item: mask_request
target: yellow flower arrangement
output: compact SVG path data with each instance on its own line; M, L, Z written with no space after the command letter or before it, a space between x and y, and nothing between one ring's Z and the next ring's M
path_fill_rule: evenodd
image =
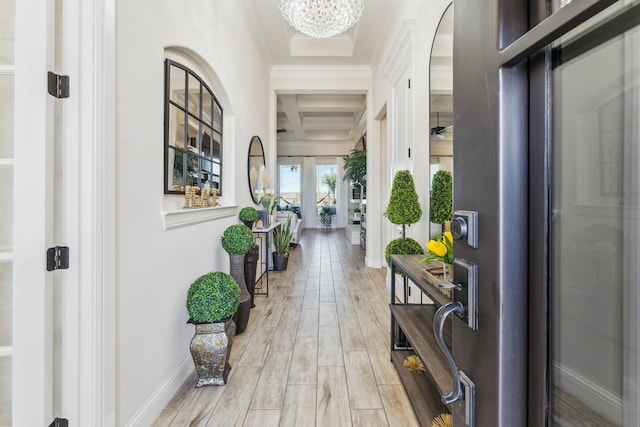
M451 232L447 231L442 234L435 240L430 240L426 245L428 251L430 256L420 261L421 262L438 261L450 265L453 263L453 238Z

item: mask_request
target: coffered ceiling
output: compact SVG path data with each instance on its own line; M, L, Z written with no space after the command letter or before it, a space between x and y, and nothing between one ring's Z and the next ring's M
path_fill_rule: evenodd
M365 0L363 14L358 23L344 34L325 39L314 39L298 32L286 22L279 12L279 0L238 0L242 4L254 40L262 49L265 60L273 66L363 66L371 66L379 61L382 48L397 17L397 11L402 9L403 4L417 2L421 0ZM364 94L349 94L342 91L338 92L278 94L277 103L277 127L280 131L277 135L279 147L298 145L325 145L335 147L342 145L350 149L360 137L365 126L366 98Z

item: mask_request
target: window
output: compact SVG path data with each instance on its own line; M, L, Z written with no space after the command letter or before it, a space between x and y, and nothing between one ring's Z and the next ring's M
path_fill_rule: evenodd
M188 68L168 58L165 62L165 143L165 165L164 190L165 194L183 194L186 186L194 186L198 188L218 188L218 194L222 195L221 179L222 163L222 148L223 134L222 130L223 112L219 102L204 80Z

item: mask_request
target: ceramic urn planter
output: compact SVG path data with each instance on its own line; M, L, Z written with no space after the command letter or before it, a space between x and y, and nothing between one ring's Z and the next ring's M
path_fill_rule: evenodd
M235 334L236 326L233 320L229 319L225 321L213 323L194 323L195 327L195 333L190 345L191 354L195 365L198 378L195 387L200 387L208 385L226 385L228 374L231 368L228 362L232 345L232 341Z

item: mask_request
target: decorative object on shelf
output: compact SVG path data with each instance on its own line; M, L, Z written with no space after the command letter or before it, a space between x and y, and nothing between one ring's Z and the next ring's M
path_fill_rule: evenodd
M280 0L280 7L281 13L288 23L302 33L315 38L325 38L334 36L343 33L354 25L361 17L363 8L364 0L325 0L321 1L313 0Z
M416 355L411 355L406 357L402 365L407 368L410 373L421 373L425 371L425 367L423 363L420 358Z
M249 206L241 209L239 213L239 218L248 228L252 228L254 223L258 220L258 214L257 210L253 207Z
M422 263L432 261L442 262L443 268L444 281L447 281L447 276L452 277L453 251L453 238L451 232L446 231L434 240L430 240L426 245L429 256L419 261Z
M254 243L253 234L249 228L242 224L235 224L228 227L225 230L221 238L221 243L225 251L229 254L230 264L230 274L235 279L239 286L241 291L239 308L234 317L237 327L236 333L239 334L245 330L249 320L251 305L251 296L246 285L244 275L244 257Z
M430 203L430 221L434 223L442 225L442 231L444 232L446 228L446 224L452 219L453 211L453 200L452 177L451 172L444 170L439 170L434 176L432 183Z
M200 277L191 284L188 291L186 305L190 318L188 322L195 324L195 334L191 341L190 348L198 376L196 387L201 387L205 385L225 385L231 367L228 362L233 338L237 327L232 319L233 314L237 311L240 301L240 289L236 281L228 274L221 272L211 272Z
M219 205L218 193L217 189L200 188L195 186L185 186L185 201L184 208L192 208L213 207Z
M273 230L273 242L275 250L272 254L274 266L274 270L279 271L286 270L288 262L289 252L289 247L292 237L292 233L290 228L291 222L291 217L287 217L286 222Z
M267 228L269 225L269 215L268 211L264 210L259 210L257 211L258 215L258 219L255 224L256 228Z
M447 413L446 413L438 415L436 418L433 419L432 423L432 427L453 427L453 422L452 415Z
M258 211L259 219L262 223L262 228L268 227L271 224L270 217L275 206L274 199L275 199L275 195L274 191L268 188L264 188L255 192L257 199L262 206L264 210Z

